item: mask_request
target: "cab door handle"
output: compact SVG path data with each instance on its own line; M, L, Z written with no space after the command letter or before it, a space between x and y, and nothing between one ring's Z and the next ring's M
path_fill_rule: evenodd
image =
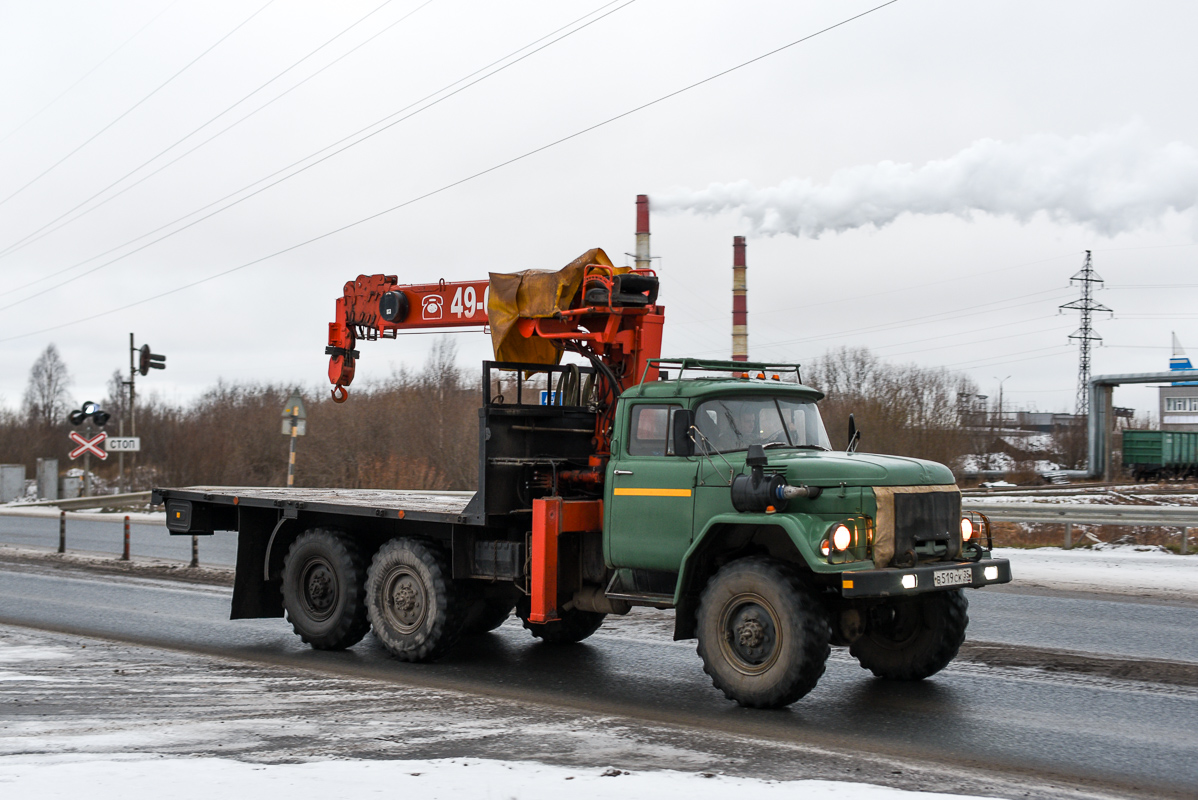
M613 475L633 475L633 471L617 469L613 471Z

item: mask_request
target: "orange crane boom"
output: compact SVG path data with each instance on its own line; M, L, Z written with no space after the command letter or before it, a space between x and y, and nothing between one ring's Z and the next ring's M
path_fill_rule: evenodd
M600 370L613 396L643 380L656 380L656 369L648 362L660 357L664 309L656 304L658 280L650 269L629 270L597 263L584 266L579 288L550 312L517 316L506 335L551 342L556 352L555 364L561 352L579 352ZM329 324L329 377L336 402L344 402L360 354L355 348L357 341L396 337L403 330L486 326L493 323L492 285L496 279L517 276L493 276L488 280L401 285L395 275L362 275L345 284L343 296L336 301L336 320ZM501 356L501 343L496 339L496 355Z

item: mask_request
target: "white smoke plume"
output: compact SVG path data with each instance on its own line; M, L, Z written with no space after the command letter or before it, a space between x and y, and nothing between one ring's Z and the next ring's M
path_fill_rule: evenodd
M650 198L654 212L693 212L706 215L736 210L752 224L753 232L766 235L786 234L811 237L868 226L883 227L904 214L950 214L967 219L978 213L1011 217L1024 224L1042 212L1055 221L1082 225L1106 237L1156 224L1168 211L1185 212L1198 205L1198 149L1180 142L1155 144L1143 124L1132 123L1117 130L1069 137L1041 133L1008 143L991 139L979 140L952 157L918 166L888 161L838 170L825 185L793 177L774 187L758 188L746 181L712 184L703 190L666 193Z

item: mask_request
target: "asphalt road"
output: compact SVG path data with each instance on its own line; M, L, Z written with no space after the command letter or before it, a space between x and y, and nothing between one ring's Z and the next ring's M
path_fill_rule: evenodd
M512 621L493 634L468 640L435 665L409 665L392 660L370 637L347 653L321 653L303 647L283 620L228 621L228 590L130 578L96 577L34 569L0 569L0 622L410 685L457 690L692 728L961 767L993 769L1007 775L1100 788L1123 795L1192 797L1198 778L1198 690L955 663L931 680L916 684L892 684L872 679L838 649L817 689L787 711L765 712L741 709L723 699L703 673L692 644L603 631L580 646L561 648L536 643Z
M1198 629L1198 608L1025 593L1018 585L970 592L970 640L1059 649L1135 658L1162 659L1198 662L1198 636L1178 633ZM122 521L98 522L68 517L67 546L69 551L120 555L123 542ZM172 536L160 525L136 524L131 526L131 553L136 556L190 561L190 536ZM0 543L50 548L58 547L58 519L0 516ZM222 532L198 538L201 565L233 567L236 555L236 533Z
M123 548L123 518L117 514L112 522L82 519L67 514L66 546L68 551L119 555ZM130 525L131 551L132 556L191 561L191 537L170 535L164 525L136 523ZM59 541L59 521L57 517L28 517L0 515L0 543L31 547L57 548ZM237 537L235 533L221 532L210 536L198 536L200 563L207 566L235 566Z

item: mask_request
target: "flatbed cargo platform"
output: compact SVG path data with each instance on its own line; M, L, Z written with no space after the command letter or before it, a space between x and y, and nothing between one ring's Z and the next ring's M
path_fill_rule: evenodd
M219 486L190 486L156 491L155 503L179 500L245 507L281 509L286 517L299 510L395 519L409 519L442 522L465 523L464 511L476 492L368 489L239 487Z

